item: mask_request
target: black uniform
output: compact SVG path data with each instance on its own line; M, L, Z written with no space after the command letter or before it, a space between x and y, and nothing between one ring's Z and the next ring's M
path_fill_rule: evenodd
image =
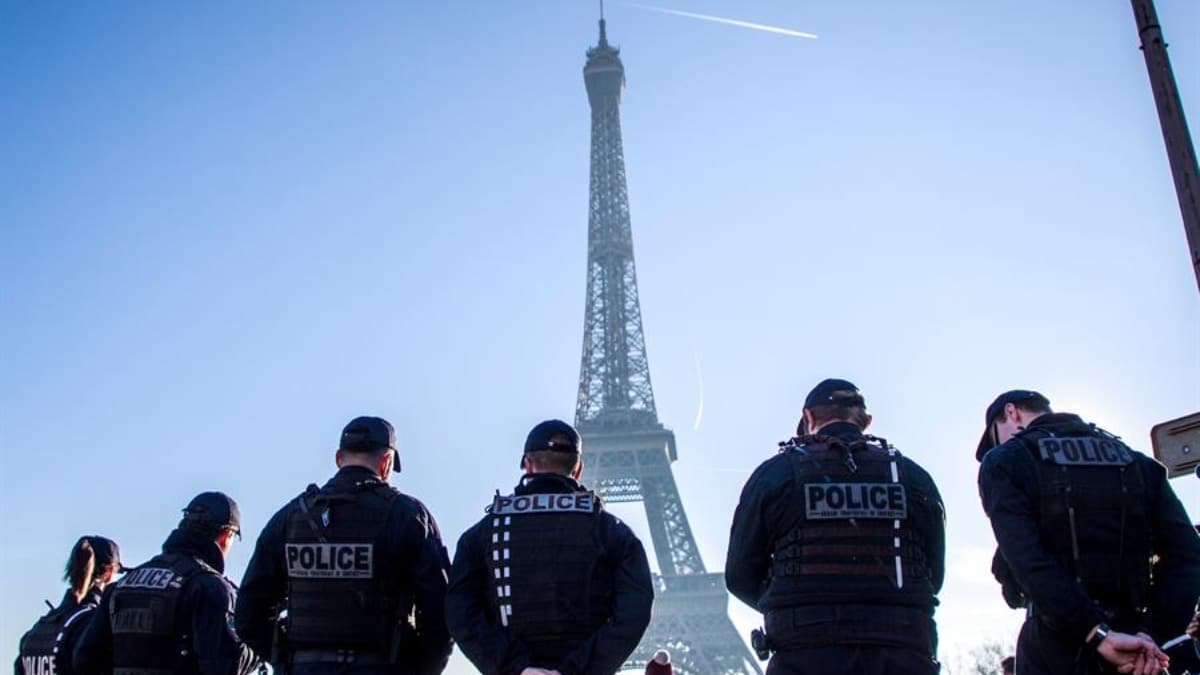
M745 485L733 521L725 571L727 588L738 598L765 615L766 633L775 654L768 666L768 673L936 673L936 629L932 616L944 577L944 507L932 478L914 462L844 421L823 426L819 436L801 436L783 447L777 456L761 464Z
M271 654L274 664L296 675L337 672L435 675L444 669L453 646L443 618L448 558L434 519L421 502L390 487L369 469L347 465L319 490L314 485L275 514L261 533L243 579L236 610L236 630L258 651ZM276 619L284 608L286 638L276 639Z
M14 675L74 675L72 664L72 651L80 635L100 601L102 594L93 586L79 601L72 590L68 590L59 605L42 617L21 639L19 645L19 654L14 665Z
M1003 556L1028 603L1028 617L1017 640L1017 675L1112 672L1093 651L1083 646L1091 628L1103 622L1124 633L1148 632L1161 641L1174 636L1154 634L1153 618L1143 610L1149 606L1162 614L1187 616L1187 607L1200 591L1200 542L1180 502L1166 482L1165 468L1072 414L1050 413L1040 416L1009 441L986 452L979 474L980 494Z
M566 476L546 473L527 476L510 496L497 496L487 516L463 534L457 545L447 598L447 618L451 632L464 653L484 675L516 675L527 666L555 669L564 675L613 675L635 649L649 623L653 595L649 567L643 546L627 525L602 509L597 497Z
M258 668L259 660L234 632L231 623L236 590L233 584L223 576L224 557L211 538L186 529L176 529L165 541L162 554L129 572L119 581L109 586L74 651L74 666L78 675L118 675L137 673L141 675L246 675Z

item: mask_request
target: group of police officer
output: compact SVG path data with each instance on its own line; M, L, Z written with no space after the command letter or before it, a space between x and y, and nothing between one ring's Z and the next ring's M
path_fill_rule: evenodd
M399 464L393 427L379 417L358 417L344 427L335 457L338 471L323 487L312 485L271 517L258 539L239 592L223 574L225 557L241 533L238 506L226 495L212 491L193 498L159 555L114 580L122 569L116 544L99 536L81 538L67 563L68 594L22 638L14 675L248 675L266 662L288 674L437 675L445 668L454 642L484 675L612 675L636 648L651 619L653 588L646 555L640 540L581 483L581 438L569 424L553 419L533 427L522 450L520 481L511 494L497 494L484 517L461 536L451 565L434 518L422 503L387 484ZM935 611L945 572L944 505L931 475L883 439L865 433L872 420L861 392L847 380L820 382L806 398L798 431L748 479L733 518L725 575L729 591L764 615L766 632L755 635L755 648L771 657L767 673L937 673ZM1200 541L1161 466L1074 415L1055 413L1037 392L1011 391L992 402L978 451L980 493L999 545L993 568L1009 603L1028 612L1017 647L1017 674L1161 673L1170 662L1157 643L1196 627L1195 604L1200 593ZM1195 654L1195 643L1185 638L1176 664Z

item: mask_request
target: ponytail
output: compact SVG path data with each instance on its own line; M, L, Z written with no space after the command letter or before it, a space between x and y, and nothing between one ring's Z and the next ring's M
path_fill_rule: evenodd
M77 599L81 599L92 588L96 570L96 555L89 538L85 536L80 538L72 550L65 569L64 580L70 584L70 588Z

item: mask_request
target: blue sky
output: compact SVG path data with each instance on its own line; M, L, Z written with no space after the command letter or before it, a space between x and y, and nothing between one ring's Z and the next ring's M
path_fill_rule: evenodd
M525 431L542 418L573 415L584 302L589 115L580 69L596 34L594 3L515 0L505 2L101 4L0 3L0 313L0 506L9 534L0 556L0 653L13 653L18 636L62 589L57 575L79 533L112 535L134 563L152 555L192 494L220 488L239 500L250 534L305 484L328 477L338 430L355 414L381 414L396 423L405 465L393 484L427 501L451 547L497 489L510 487ZM643 314L660 417L680 439L676 475L706 564L720 569L733 507L744 479L794 427L805 391L825 376L847 377L862 386L880 433L930 470L948 501L951 573L939 614L946 653L988 637L1006 638L1020 617L1005 609L985 566L993 543L975 493L973 449L985 404L1001 389L1032 387L1147 450L1150 425L1200 409L1200 305L1130 8L1125 2L812 2L692 0L663 5L819 33L814 42L608 4L609 29L628 70L623 122ZM1158 1L1185 105L1200 117L1199 12L1195 2ZM1200 518L1200 486L1175 481L1193 517ZM231 577L238 580L252 547L247 541L230 556ZM748 630L755 616L732 602L738 625ZM618 510L641 529L636 508ZM457 655L450 672L470 672Z

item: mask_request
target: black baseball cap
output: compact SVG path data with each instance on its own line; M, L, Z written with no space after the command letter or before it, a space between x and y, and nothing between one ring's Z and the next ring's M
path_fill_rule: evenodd
M237 503L229 496L220 492L213 491L202 493L193 498L183 510L184 516L180 527L203 530L211 530L229 528L240 535L240 513Z
M805 400L803 408L807 409L822 405L865 405L860 392L856 385L844 379L829 378L820 382L810 391ZM855 396L834 398L833 393L844 391L853 391Z
M1049 408L1049 400L1040 393L1030 390L1010 390L999 395L988 407L985 414L985 427L976 452L976 459L981 462L986 452L997 444L992 429L993 422L1002 412L1008 403L1031 402L1038 407Z
M369 416L360 416L350 421L342 431L339 444L339 449L353 452L367 452L385 448L393 450L394 458L394 471L399 472L401 468L400 459L396 445L394 427L387 421L381 417Z
M115 541L98 535L87 535L83 537L88 543L94 554L95 565L97 569L106 567L113 564L118 572L122 572L126 569L121 563L119 547Z
M580 435L573 426L561 420L551 419L537 424L529 433L525 442L522 458L528 453L547 450L552 451L576 454L580 453L581 440ZM563 436L567 437L568 441L556 440L554 438Z

